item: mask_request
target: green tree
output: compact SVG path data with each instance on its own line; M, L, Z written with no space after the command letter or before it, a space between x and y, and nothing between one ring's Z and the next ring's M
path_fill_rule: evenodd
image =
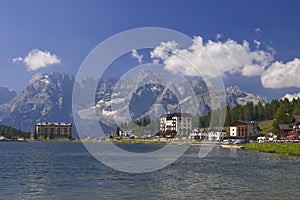
M244 110L242 106L240 105L239 105L236 107L237 111L237 115L238 119L236 120L243 120L244 118Z
M276 112L280 105L279 101L277 100L272 100L270 105L271 109L271 116L273 116L273 119Z
M116 135L119 136L120 136L120 132L121 130L119 126L118 126L116 130Z
M273 115L271 113L271 108L270 110L271 107L269 103L266 103L264 107L265 111L264 119L273 119Z
M273 126L273 132L277 134L279 134L279 125L282 124L289 124L291 121L291 117L292 107L290 102L286 99L285 100L281 100L279 104L280 104L279 107L275 113L274 117Z
M259 103L258 101L257 108L257 119L262 120L266 118L264 118L265 116L265 111L263 106L260 101Z
M36 131L35 129L34 134L33 136L34 140L38 139L38 136Z
M225 126L228 126L232 121L232 113L230 112L232 112L229 106L227 106L226 109Z
M295 107L293 113L293 115L300 115L300 100L298 99Z
M248 120L248 121L253 119L254 106L253 102L247 102L247 103L243 108L244 118L242 119L247 120Z

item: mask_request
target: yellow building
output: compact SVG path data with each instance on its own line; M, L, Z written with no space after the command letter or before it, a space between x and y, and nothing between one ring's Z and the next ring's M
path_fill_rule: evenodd
M35 134L36 139L70 139L72 136L72 124L70 123L64 123L44 122L40 122L36 124L35 129Z

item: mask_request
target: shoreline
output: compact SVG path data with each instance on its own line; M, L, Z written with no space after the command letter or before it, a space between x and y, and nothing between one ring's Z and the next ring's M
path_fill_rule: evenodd
M86 143L121 144L134 144L157 145L165 145L169 144L178 145L189 145L193 146L202 145L213 145L217 146L221 148L240 149L261 152L266 153L270 153L286 155L293 156L300 156L300 144L294 143L250 143L241 145L229 144L224 144L216 142L199 141L179 140L173 141L163 140L163 141L147 139L128 139L116 140L112 139L98 140L66 139L41 140L35 140L29 139L31 140L0 140L0 142L21 142L19 143L28 142L72 142L79 143L77 142Z

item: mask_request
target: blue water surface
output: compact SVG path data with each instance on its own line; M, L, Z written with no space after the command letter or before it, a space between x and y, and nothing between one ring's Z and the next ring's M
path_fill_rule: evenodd
M0 142L0 199L83 199L87 200L92 199L300 199L300 157L295 157L255 152L237 149L224 149L216 146L205 158L198 158L199 146L193 146L178 160L164 169L150 173L134 174L117 171L102 164L89 154L82 144L77 142ZM123 144L128 149L140 148L150 151L158 148L154 145L145 145Z

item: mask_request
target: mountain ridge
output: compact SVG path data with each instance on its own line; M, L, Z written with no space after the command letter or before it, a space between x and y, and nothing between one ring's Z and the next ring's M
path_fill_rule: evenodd
M72 75L55 72L44 74L38 73L33 76L23 91L19 93L8 102L0 105L0 124L3 124L27 131L33 132L35 123L42 121L54 121L69 122L73 123L72 108L72 92L74 84L82 84L84 88L88 88L89 82L84 83L75 83L75 79ZM175 109L179 102L183 103L189 100L187 97L179 101L171 91L163 90L162 86L158 84L142 85L137 88L129 102L125 98L133 87L131 87L135 82L129 79L120 80L111 78L100 79L95 96L95 107L92 108L92 112L96 110L101 113L105 118L107 114L113 115L112 108L117 108L120 113L125 112L121 105L126 100L131 110L131 115L136 118L145 114L145 107L150 106L154 101L149 99L148 103L144 105L145 99L151 96L158 98L158 102L161 107L156 109ZM245 104L249 101L267 103L267 98L242 91L238 86L226 87L226 100L228 105L232 107ZM210 111L210 98L208 89L204 81L200 79L189 82L192 87L198 100L199 108L202 116ZM144 80L156 79L157 83L163 78L159 76L154 76L149 72L143 71L142 77L136 77L136 82ZM176 92L181 92L184 97L186 96L187 84L181 84L176 85ZM116 84L119 84L120 90L124 94L119 94L115 88ZM186 109L191 112L196 109L187 107ZM138 95L142 93L147 96L143 97Z

